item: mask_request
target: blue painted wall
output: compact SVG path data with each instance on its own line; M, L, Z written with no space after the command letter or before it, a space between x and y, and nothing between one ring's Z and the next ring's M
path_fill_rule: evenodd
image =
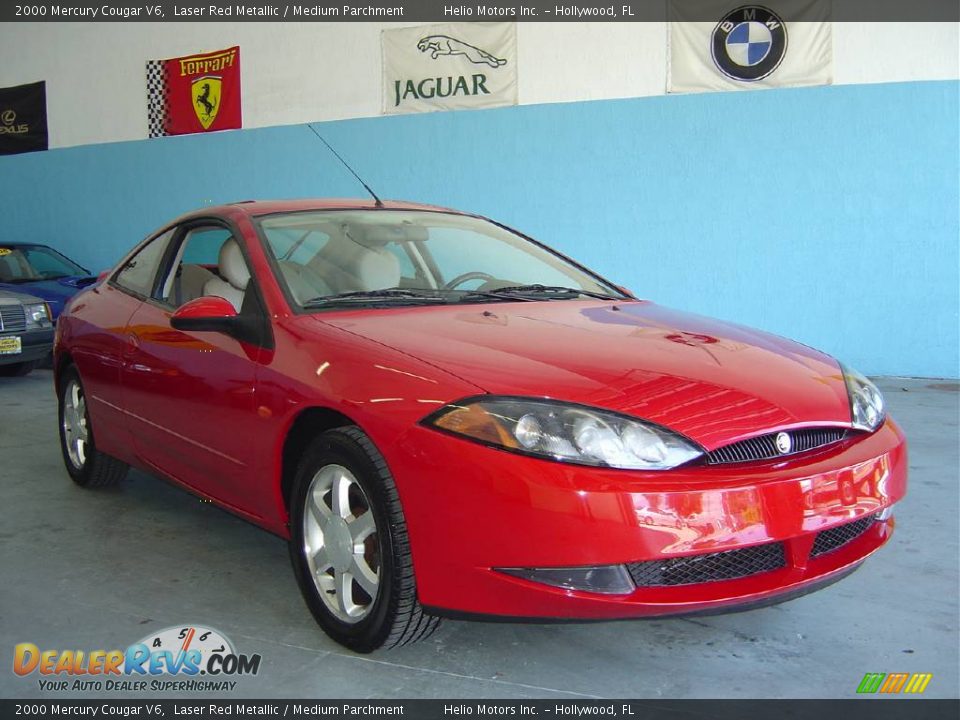
M958 145L958 82L948 81L677 96L325 122L321 130L382 196L447 205L490 215L546 241L644 296L662 303L767 329L828 351L867 373L949 377L958 376L958 266L960 149ZM50 243L95 270L110 265L126 249L168 218L201 205L250 198L359 195L359 188L303 125L72 148L0 159L0 200L4 237Z

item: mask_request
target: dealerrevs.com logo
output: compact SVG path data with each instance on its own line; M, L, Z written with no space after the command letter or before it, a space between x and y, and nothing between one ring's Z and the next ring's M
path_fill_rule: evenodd
M231 641L219 631L198 625L170 627L147 636L123 650L75 650L41 649L34 643L26 642L17 644L14 649L13 672L20 677L36 676L40 689L48 691L233 691L238 683L233 677L258 674L262 656L237 653Z

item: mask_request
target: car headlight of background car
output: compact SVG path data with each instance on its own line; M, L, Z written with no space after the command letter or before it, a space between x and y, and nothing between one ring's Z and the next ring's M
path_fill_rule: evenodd
M850 403L852 423L854 428L869 431L875 430L883 423L885 416L885 407L882 395L877 387L866 377L851 369L841 365Z
M478 397L449 405L423 420L426 425L485 444L520 453L556 461L586 465L642 470L662 470L677 467L701 455L702 449L677 433L657 425L603 410L557 401L517 398Z
M27 328L47 328L52 327L52 319L50 310L46 303L30 303L24 305L25 318Z

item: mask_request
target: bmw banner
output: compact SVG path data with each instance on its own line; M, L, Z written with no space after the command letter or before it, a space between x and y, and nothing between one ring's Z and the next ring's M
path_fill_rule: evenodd
M501 106L517 104L517 54L516 25L512 23L475 23L471 22L384 30L382 34L383 69L383 112L388 114Z
M47 114L45 81L0 89L0 155L15 154L48 149Z
M734 0L704 0L696 5L696 17L703 18L705 4L709 2L714 20L707 22L692 21L690 4L681 0L669 0L669 39L667 92L675 93L831 84L832 80L832 33L830 0L762 0L755 4ZM786 22L786 16L803 20Z

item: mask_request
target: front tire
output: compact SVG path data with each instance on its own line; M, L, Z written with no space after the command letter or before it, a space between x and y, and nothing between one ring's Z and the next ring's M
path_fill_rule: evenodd
M63 371L60 381L60 388L58 401L59 409L58 413L61 449L65 466L73 481L82 487L99 487L116 484L125 477L129 468L125 463L104 454L96 449L93 429L86 406L86 398L79 375L75 367L71 366Z
M308 447L297 469L290 501L291 537L289 548L294 572L308 608L324 631L337 642L359 653L369 653L381 647L395 647L427 638L439 624L439 619L425 614L418 601L405 521L395 484L384 459L368 437L357 427L344 427L325 432Z

